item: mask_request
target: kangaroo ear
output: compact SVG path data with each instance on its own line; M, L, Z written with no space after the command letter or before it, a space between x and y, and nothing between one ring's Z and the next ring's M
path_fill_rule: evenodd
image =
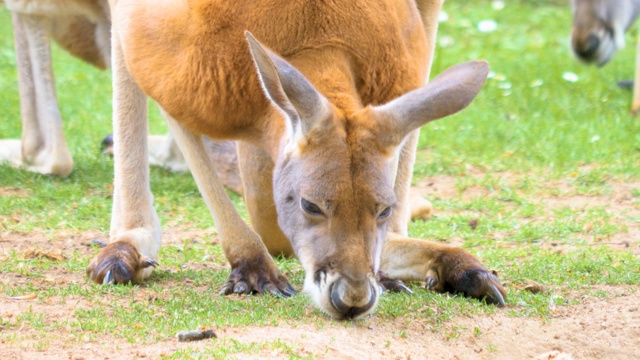
M270 101L287 117L294 130L300 129L303 135L307 134L316 121L327 118L331 111L328 100L296 69L286 61L264 47L250 32L246 31L245 35L248 41L253 59L265 94Z
M398 146L410 132L429 122L455 113L463 109L473 100L484 84L489 70L488 62L483 61L473 61L454 66L446 70L426 85L402 96L386 104L372 108L380 126L380 136L385 146Z

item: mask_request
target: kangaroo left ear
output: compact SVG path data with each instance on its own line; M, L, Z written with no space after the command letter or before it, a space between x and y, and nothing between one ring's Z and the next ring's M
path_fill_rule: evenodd
M246 31L245 35L249 43L252 56L265 94L273 104L285 114L294 129L299 128L305 136L317 121L327 118L331 111L328 100L296 69L286 61L264 47L250 32Z
M385 142L384 146L398 146L410 132L429 122L455 113L465 108L476 96L484 84L489 70L489 64L484 61L473 61L454 66L446 70L424 86L406 94L386 104L373 108L374 116L378 119L381 141Z

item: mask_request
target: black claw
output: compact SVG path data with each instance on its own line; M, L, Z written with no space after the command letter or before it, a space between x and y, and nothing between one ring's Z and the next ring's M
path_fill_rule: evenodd
M141 265L142 268L146 268L150 266L155 267L159 266L159 263L156 261L150 258L148 258L144 260Z
M103 285L109 285L114 284L115 281L112 270L109 270L105 275L104 279L103 280Z
M379 285L383 291L398 292L405 292L411 294L414 292L408 287L400 280L388 277L380 270L377 275L377 280Z
M410 294L413 294L413 291L403 283L401 283L397 286L399 286L401 292L406 292Z
M101 248L103 248L107 246L107 245L108 244L101 240L96 238L96 239L91 240L90 243L94 244Z
M282 290L282 292L286 297L290 297L296 295L297 293L295 289L289 284L287 282L287 284L286 288Z
M386 279L384 280L379 282L380 285L383 290L383 291L398 292L405 292L413 295L413 291L408 287L400 280L392 279Z
M268 287L267 290L271 295L281 298L285 298L286 296L278 289L274 286L272 287Z
M432 277L427 277L426 282L426 287L429 291L430 290L435 286L437 285L437 280L436 280Z
M240 281L234 286L233 291L234 293L241 294L249 294L250 291L249 288L245 282Z
M231 294L233 290L230 284L228 283L223 286L223 288L219 291L219 295L222 296L223 296Z
M490 292L486 295L486 299L487 303L491 303L494 304L499 307L503 307L505 305L505 301L504 298L498 288L492 284L489 284Z

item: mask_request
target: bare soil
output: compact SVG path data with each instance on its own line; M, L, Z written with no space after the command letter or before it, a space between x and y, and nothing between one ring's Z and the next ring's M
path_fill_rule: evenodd
M244 343L284 340L302 355L312 355L322 359L640 359L640 286L600 286L609 297L592 297L576 293L577 305L558 306L550 319L509 316L509 307L499 310L493 315L457 316L435 330L430 323L418 320L409 322L405 319L383 320L373 317L353 323L328 324L319 328L314 324L282 324L265 327L235 327L215 329L218 339L183 344L172 337L153 344L135 345L115 336L105 335L99 341L77 342L66 333L52 333L48 338L49 347L44 351L38 351L35 346L14 347L6 339L13 334L27 340L32 329L0 329L0 342L0 359L33 359L54 358L82 359L157 358L182 349L196 350L211 347L212 343L231 339ZM606 246L640 255L640 223L628 219L639 217L640 211L630 192L640 187L640 183L614 184L612 196L563 195L543 199L549 213L560 207L579 209L598 206L604 206L626 224L628 230L598 244L595 239L593 246ZM6 233L0 233L0 262L12 251L26 252L36 247L55 256L74 250L89 254L95 251L88 243L95 238L105 240L104 234L96 232L58 232L53 235ZM69 296L63 301L56 298L42 303L33 298L11 298L0 293L0 318L10 323L22 313L32 310L45 313L48 319L72 317L78 308L100 305L88 303L80 297ZM453 177L439 176L418 185L418 191L429 198L458 196ZM180 243L185 239L210 238L216 230L186 230L165 228L165 243ZM84 274L71 273L62 266L54 266L42 281L44 286L59 283L84 282ZM258 353L235 355L242 359L289 358L282 350L263 349ZM466 197L489 196L488 190L470 187L461 195ZM0 282L16 284L27 281L18 276L3 274Z
M580 305L559 307L551 320L546 320L509 317L506 310L491 316L460 317L448 322L440 331L434 332L429 325L416 321L407 324L405 320L381 321L373 318L358 322L324 327L319 330L315 325L305 324L293 326L284 323L276 327L252 327L216 329L218 339L211 340L233 339L243 343L284 340L301 355L314 354L323 359L511 359L554 358L544 355L553 351L564 354L566 359L640 359L640 328L639 289L629 287L607 288L618 295L608 299L586 298ZM46 351L12 348L0 343L2 359L31 359L54 358L85 359L155 358L186 348L196 351L212 345L209 341L182 343L173 338L148 345L133 345L121 339L104 335L98 342L71 343L65 334L53 334L48 338L50 345ZM17 316L35 303L27 300L12 300L2 298L2 316ZM90 305L75 301L71 304L54 304L40 305L52 317L72 316L75 307ZM257 354L241 354L240 358L289 358L279 350L264 350ZM18 329L18 333L28 332L28 329Z

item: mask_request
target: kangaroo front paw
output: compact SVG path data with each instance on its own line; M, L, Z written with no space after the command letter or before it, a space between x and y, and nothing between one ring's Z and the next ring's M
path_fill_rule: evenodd
M93 281L100 284L121 284L136 283L140 282L150 275L152 269L159 264L154 260L141 255L135 246L127 240L120 240L112 243L103 248L93 259L90 263L87 269L87 276Z
M384 291L397 292L404 292L412 294L414 292L410 288L405 285L401 280L388 277L381 271L379 271L377 277L378 284L381 286Z
M459 292L471 297L481 300L484 299L487 303L494 304L500 307L505 306L506 291L497 278L497 273L487 270L476 257L464 250L459 248L451 248L446 251L435 261L431 265L427 273L425 287L430 290L440 292Z
M221 295L240 294L260 294L269 293L276 296L285 297L289 297L295 295L296 291L289 283L286 277L281 274L275 265L269 266L266 260L242 261L233 268L228 281L224 285L220 292Z

